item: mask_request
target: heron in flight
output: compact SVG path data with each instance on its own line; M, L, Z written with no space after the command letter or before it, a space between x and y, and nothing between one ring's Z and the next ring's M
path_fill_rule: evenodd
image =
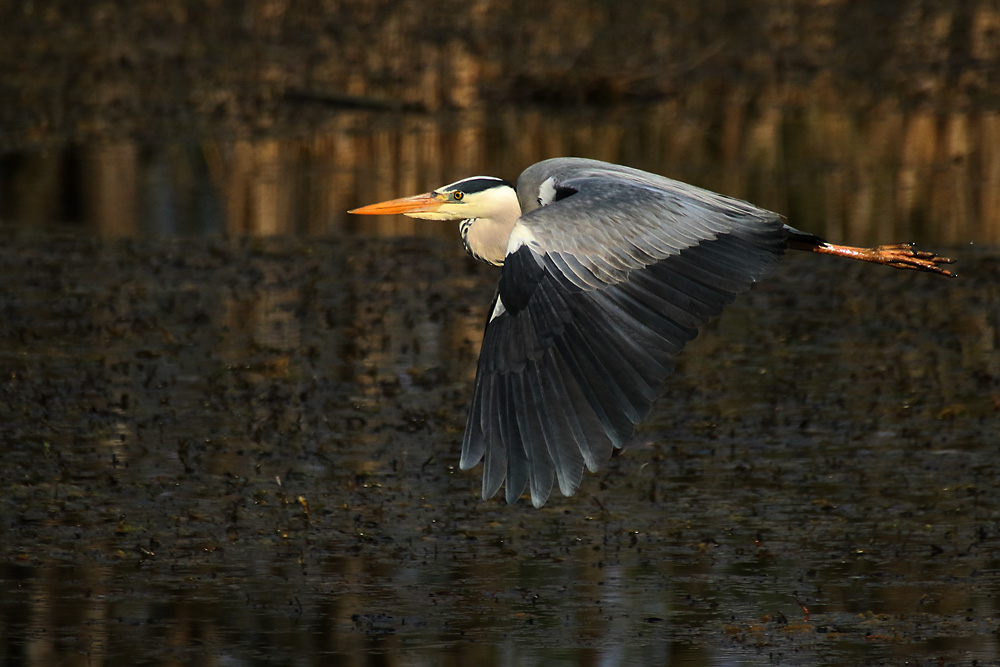
M863 248L835 245L785 224L779 215L742 201L637 169L589 159L554 158L532 165L519 176L516 187L501 178L474 176L425 193L350 210L355 214L403 214L415 218L458 221L462 240L471 257L502 268L498 288L486 326L460 460L461 469L469 469L484 459L482 498L492 497L506 479L506 501L515 502L528 487L533 506L544 505L556 480L563 495L572 495L581 483L584 468L594 472L615 448L622 448L663 389L677 354L702 326L773 267L787 249L804 250L946 275L952 260L902 244Z

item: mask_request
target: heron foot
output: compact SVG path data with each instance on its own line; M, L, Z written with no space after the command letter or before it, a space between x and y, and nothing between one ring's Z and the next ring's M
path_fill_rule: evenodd
M932 252L916 250L913 243L892 244L866 248L839 245L823 242L814 244L794 241L789 241L789 247L806 251L832 255L876 263L902 269L910 269L924 271L951 277L956 275L943 266L955 263L954 259L940 256Z
M956 263L954 259L940 256L932 252L916 250L913 243L883 245L870 249L877 255L878 259L872 260L886 265L902 269L912 269L930 272L952 277L957 275L941 266Z

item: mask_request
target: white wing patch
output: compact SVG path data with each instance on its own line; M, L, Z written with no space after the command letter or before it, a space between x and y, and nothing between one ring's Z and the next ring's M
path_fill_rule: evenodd
M549 177L541 183L539 187L538 202L539 206L545 206L555 201L556 193L555 181L554 177Z
M501 315L506 311L505 305L503 304L502 300L498 295L494 309L490 317L490 323L496 318Z

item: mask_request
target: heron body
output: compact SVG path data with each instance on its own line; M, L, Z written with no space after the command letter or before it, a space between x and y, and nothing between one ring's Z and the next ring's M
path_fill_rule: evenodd
M515 187L501 179L481 176L464 179L427 193L352 210L360 214L402 213L417 218L458 221L464 245L473 258L502 267L498 289L484 334L471 407L462 445L461 466L465 470L484 460L483 497L490 498L506 480L506 501L515 502L527 488L535 507L545 503L555 481L564 495L572 495L581 483L584 468L595 471L614 449L623 447L662 390L678 353L702 326L773 267L789 247L950 275L941 265L952 260L913 250L906 244L868 248L836 246L786 225L779 215L743 201L629 167L580 158L555 158L534 164L521 174Z

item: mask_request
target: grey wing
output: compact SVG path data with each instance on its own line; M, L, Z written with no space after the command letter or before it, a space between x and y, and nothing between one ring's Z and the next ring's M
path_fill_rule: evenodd
M705 323L760 277L783 253L787 229L776 215L750 205L641 172L593 173L592 163L582 160L585 169L562 169L552 184L560 195L550 204L523 214L512 234L495 304L484 334L473 399L463 443L461 468L471 468L484 457L483 498L492 497L506 478L506 500L513 503L528 486L534 506L545 503L556 480L563 495L571 495L580 484L584 466L593 472L615 447L622 447L662 390L676 355Z

